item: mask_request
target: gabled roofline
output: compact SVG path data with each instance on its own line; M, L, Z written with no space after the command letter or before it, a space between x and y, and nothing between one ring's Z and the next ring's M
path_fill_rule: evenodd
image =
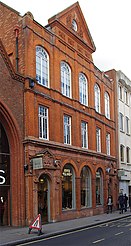
M11 62L9 58L2 42L0 38L0 53L7 67L12 78L19 81L20 82L24 83L25 79L24 76L23 76L20 74L16 73Z
M93 48L94 52L96 50L96 46L95 45L89 29L84 17L84 16L78 1L77 2L68 7L55 15L52 17L48 19L48 25L45 26L47 27L53 23L53 22L57 20L58 22L59 20L58 21L59 16L60 16L66 12L68 12L68 10L70 10L75 7L78 6L80 12L83 20L83 22L85 26L88 31L88 34L90 38Z
M4 3L0 1L0 4L12 11L18 15L20 15L20 12L17 11Z

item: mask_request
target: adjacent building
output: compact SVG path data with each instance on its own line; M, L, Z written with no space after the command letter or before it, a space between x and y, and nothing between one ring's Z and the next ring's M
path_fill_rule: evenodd
M109 70L111 71L108 71L109 76L116 80L117 86L117 91L116 95L117 95L118 115L118 157L119 163L118 167L119 187L119 192L121 192L124 194L126 193L128 197L131 196L131 82L123 72L121 71Z
M8 164L10 168L10 189L8 197L8 215L11 219L4 223L15 225L30 224L33 218L40 212L42 216L42 222L53 222L104 213L107 208L107 198L110 193L113 197L114 210L117 206L118 190L117 167L117 130L116 117L117 107L115 98L116 84L109 76L99 70L93 63L92 54L95 50L95 46L89 30L78 2L77 2L48 20L48 25L44 27L34 20L32 13L28 12L22 17L18 12L2 3L0 3L0 37L7 55L12 67L20 77L22 82L12 84L10 77L4 77L3 65L1 65L1 78L3 75L4 81L0 80L2 90L0 93L1 110L8 107L8 117L14 117L14 125L6 119L2 120L3 114L0 118L1 129L4 129L4 141L8 141L8 148L7 152L10 153L10 160ZM17 129L17 133L13 134L16 149L11 147L12 139L10 135L13 129ZM4 187L2 182L1 187L1 199L4 199ZM19 139L17 136L19 127L21 129ZM16 199L22 199L21 203L17 202L16 206ZM3 99L5 88L8 92ZM19 219L19 213L21 213L22 222ZM21 84L21 90L20 94L18 88ZM11 88L7 90L8 82ZM10 97L11 103L7 102ZM21 104L21 110L18 109ZM8 70L8 66L4 65ZM19 208L17 212L17 205Z

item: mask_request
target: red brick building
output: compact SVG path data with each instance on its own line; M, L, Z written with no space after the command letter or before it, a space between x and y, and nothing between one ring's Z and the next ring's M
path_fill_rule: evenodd
M21 180L18 179L19 172L16 168L15 173L18 184L18 189L21 182L20 193L15 190L12 182L13 195L23 197L23 205L19 206L20 211L25 211L21 217L28 225L38 213L41 213L43 222L52 222L103 213L106 209L107 205L107 197L110 193L113 197L114 209L117 203L117 192L118 188L117 179L116 141L115 102L115 83L105 74L95 67L92 57L92 53L95 52L95 46L82 12L78 2L48 20L48 26L43 27L33 19L33 15L29 12L22 16L16 11L2 3L0 5L0 21L1 27L0 36L5 48L14 68L18 72L25 78L23 93L18 99L23 98L24 121L21 130L23 133L23 143L20 139L19 143L23 152L20 157L23 164L20 164L21 172ZM16 119L23 115L18 110L19 102L15 108L16 114ZM12 224L22 224L19 220L19 215L17 220L12 220ZM16 98L16 91L12 91L12 98ZM9 208L10 217L14 216L10 206ZM11 193L10 202L14 203L14 198ZM14 147L12 151L14 157L16 152ZM23 169L25 171L24 184L23 181ZM4 129L8 138L8 129ZM6 122L1 122L3 127Z

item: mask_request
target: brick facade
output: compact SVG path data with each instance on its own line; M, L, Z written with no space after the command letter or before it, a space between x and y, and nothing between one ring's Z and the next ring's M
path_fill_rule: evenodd
M18 33L18 72L25 76L25 81L23 94L24 98L24 138L23 136L24 160L23 165L27 164L28 169L25 173L25 198L26 217L25 223L29 224L38 213L38 207L39 203L38 199L39 185L41 177L46 177L47 183L48 216L47 221L56 221L91 215L105 212L108 193L109 191L113 197L114 208L116 208L117 202L117 171L116 149L115 94L115 83L106 74L95 67L92 57L92 53L95 52L95 46L81 10L78 2L50 19L47 26L43 27L33 19L33 15L29 12L22 17L18 13L7 6L1 3L0 8L2 13L0 22L4 23L0 32L0 36L15 69L16 66L16 55L15 51L16 39ZM75 202L74 209L62 210L62 175L65 164L70 164L74 171L75 175L75 193L74 198ZM49 56L49 87L42 86L36 80L36 46L44 47ZM91 178L91 206L82 208L81 205L81 171L84 166L89 167ZM65 61L71 67L71 87L72 97L68 98L61 93L61 86L60 67L61 61ZM38 114L40 105L48 108L49 116L49 138L46 140L39 138L39 127ZM82 73L86 76L88 83L88 106L81 104L79 100L79 73ZM96 174L97 170L101 170L102 175L103 197L103 201L101 205L96 205ZM63 118L65 114L71 116L71 145L64 144L64 133ZM88 149L81 148L81 121L87 122L88 126ZM100 86L100 113L96 112L94 105L94 87L96 83ZM105 115L104 96L107 91L110 99L110 120ZM101 152L96 152L96 126L101 130ZM35 157L42 158L42 168L37 169L33 169L32 162ZM111 143L110 155L106 155L106 133L110 133ZM71 24L74 17L78 25L77 32L73 30ZM15 118L19 117L19 109L15 107L16 113ZM29 84L30 78L34 83L34 87ZM15 98L17 87L12 93ZM107 168L110 168L110 173L107 172ZM10 35L12 42L9 42ZM12 106L9 110L13 111ZM23 98L20 95L18 99ZM18 174L16 169L16 176Z

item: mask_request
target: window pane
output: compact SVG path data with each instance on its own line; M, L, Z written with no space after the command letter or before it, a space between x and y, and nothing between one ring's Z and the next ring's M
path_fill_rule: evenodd
M71 72L70 68L67 63L63 62L61 62L61 90L62 94L68 97L71 97Z
M64 143L67 144L71 144L71 117L70 117L66 115L64 115Z
M39 137L44 139L48 139L48 109L45 107L40 106L39 109Z
M81 172L81 206L84 207L90 207L91 205L91 177L90 172L88 168L88 167L85 166L85 168L84 166Z
M48 80L49 76L49 58L47 52L41 47L37 46L36 49L36 79L40 85L47 86L48 88L49 82Z
M95 110L100 113L100 89L98 85L96 83L94 88L95 92Z
M80 98L80 102L85 105L87 105L87 80L84 74L80 73L79 76L79 88Z
M62 209L70 209L75 208L76 204L75 199L75 174L73 169L71 165L70 164L66 164L64 167L62 175Z

